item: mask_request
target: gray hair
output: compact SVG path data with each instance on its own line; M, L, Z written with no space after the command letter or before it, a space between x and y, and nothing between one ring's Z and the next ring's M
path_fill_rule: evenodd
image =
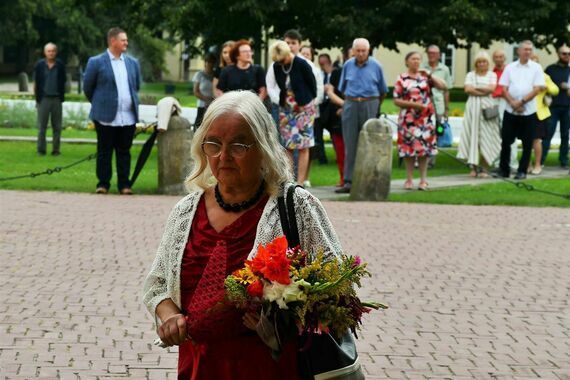
M55 48L56 52L57 50L58 49L56 44L51 42L49 42L44 45L44 53L47 49L47 48L51 47Z
M522 48L525 45L531 45L529 46L534 47L534 45L532 41L528 40L524 40L522 41L518 44L518 48Z
M367 49L370 49L370 45L369 41L365 38L355 38L352 45L353 50L357 45L362 43L363 44L365 45Z
M269 195L277 195L282 184L293 180L291 163L284 149L278 141L276 127L264 104L257 95L249 91L230 91L213 101L206 111L202 124L194 136L191 147L191 151L195 164L192 172L185 181L186 186L189 192L198 188L205 189L213 185L216 181L208 165L207 157L202 150L202 144L213 122L218 118L230 115L238 115L242 117L250 128L261 154L262 166L262 176L265 181Z
M431 49L437 49L437 52L440 52L441 51L438 45L433 44L429 45L426 49L426 53L427 52Z

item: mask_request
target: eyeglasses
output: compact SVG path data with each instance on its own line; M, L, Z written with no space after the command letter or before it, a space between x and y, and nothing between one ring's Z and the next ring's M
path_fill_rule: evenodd
M202 143L202 150L208 157L212 158L216 158L220 156L222 152L223 145L215 142L206 141ZM243 158L251 147L256 144L252 143L253 144L232 143L228 144L229 148L230 155L234 158Z
M561 55L566 55L564 56L569 55L570 55L570 52L560 52Z

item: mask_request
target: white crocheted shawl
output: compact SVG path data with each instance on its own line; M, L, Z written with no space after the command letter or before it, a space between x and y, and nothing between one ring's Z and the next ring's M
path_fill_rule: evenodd
M176 204L167 220L165 230L152 266L145 280L143 290L143 302L154 319L157 305L162 301L170 297L179 308L181 307L180 278L181 264L184 251L188 239L193 218L203 191L197 191L186 196ZM327 215L320 201L310 193L299 187L295 192L295 211L299 232L301 247L311 255L322 249L327 254L339 255L342 251L339 240ZM259 244L267 244L275 238L283 235L278 209L277 196L271 196L268 201L258 224L255 242L248 258L254 257Z

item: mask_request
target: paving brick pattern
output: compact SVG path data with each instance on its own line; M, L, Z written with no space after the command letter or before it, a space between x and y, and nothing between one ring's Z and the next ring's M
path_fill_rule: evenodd
M325 206L348 252L365 256L374 275L361 290L362 297L386 302L390 309L368 315L358 345L368 379L522 379L537 378L570 380L570 213L567 209L451 206L384 203L356 203L326 202ZM129 377L137 379L176 379L176 349L164 350L150 345L155 336L149 316L141 305L140 292L142 280L152 261L167 214L178 198L161 196L101 196L82 194L0 191L0 379L109 379Z

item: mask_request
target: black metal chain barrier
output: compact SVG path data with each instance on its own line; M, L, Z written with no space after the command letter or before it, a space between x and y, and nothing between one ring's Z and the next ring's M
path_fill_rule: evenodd
M536 192L548 195L560 197L567 200L570 200L570 194L563 194L541 189L534 186L530 184L520 181L515 181L508 178L503 177L496 173L489 171L484 168L480 166L468 164L467 162L461 160L455 156L441 149L437 150L442 153L451 158L457 162L470 169L473 165L475 170L479 173L483 172L493 178L502 180L504 182L509 183L520 189L524 189L530 192ZM389 122L398 127L397 123L389 119L386 114L382 114Z
M60 173L62 170L70 168L84 162L92 160L97 157L97 153L93 153L79 160L67 165L63 166L57 166L53 168L49 168L41 172L33 172L28 174L10 177L0 178L0 182L26 178L34 178L41 175L51 175L55 173ZM134 134L133 139L150 128L156 127L157 123L152 123L142 128ZM154 133L148 138L153 140L153 144L156 137L156 128Z

